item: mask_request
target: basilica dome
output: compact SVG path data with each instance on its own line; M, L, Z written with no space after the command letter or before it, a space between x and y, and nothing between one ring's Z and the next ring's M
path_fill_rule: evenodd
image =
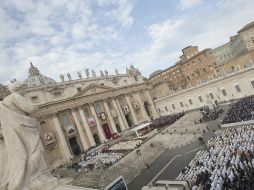
M28 88L37 87L42 85L46 85L56 83L54 80L44 75L40 74L39 70L31 63L30 62L29 74L28 78L24 81L24 84L26 84Z

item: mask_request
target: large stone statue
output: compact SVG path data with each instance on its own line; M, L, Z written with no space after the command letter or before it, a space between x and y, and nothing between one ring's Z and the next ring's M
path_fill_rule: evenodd
M15 82L8 85L8 89L12 93L0 102L0 190L25 190L52 189L57 186L58 182L55 178L42 175L42 169L46 168L42 150L43 151L38 132L38 121L29 115L38 109L29 102L18 92L23 83Z

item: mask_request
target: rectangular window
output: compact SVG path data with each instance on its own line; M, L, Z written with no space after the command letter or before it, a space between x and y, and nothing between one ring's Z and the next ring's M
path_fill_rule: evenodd
M224 96L228 95L227 94L225 89L222 89L221 91Z
M191 99L189 99L189 100L190 105L194 104L193 103Z
M168 111L168 109L166 105L165 107L165 111L169 112Z
M252 83L251 84L254 89L254 80L250 82Z
M77 91L80 92L81 92L81 87L77 87Z
M158 112L161 113L160 107L159 109L158 107Z
M235 85L236 90L237 92L241 92L240 86L239 85Z
M202 96L199 96L199 101L202 102L203 102Z
M172 103L172 108L175 109L175 105L173 104Z
M60 116L63 126L67 126L70 125L71 121L70 123L69 117L65 114Z
M213 99L214 99L214 97L212 93L209 93L210 98Z
M184 107L183 103L181 101L180 103L181 107Z
M58 91L53 93L54 97L61 97L62 95L61 91Z
M101 107L99 103L96 103L94 107L97 114L101 114L99 113L103 112Z
M91 116L91 112L90 114L89 108L85 107L84 109L83 107L83 110L85 114L86 118L92 117Z

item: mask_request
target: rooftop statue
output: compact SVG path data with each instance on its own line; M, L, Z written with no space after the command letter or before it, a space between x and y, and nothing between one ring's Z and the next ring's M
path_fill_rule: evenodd
M60 78L63 83L64 81L64 75L62 74L60 74Z
M92 70L92 77L95 78L96 76L96 74L94 70Z
M11 80L11 83L16 82L16 79L15 78Z
M88 79L89 77L89 69L87 69L85 70L86 76Z
M126 69L126 73L129 74L130 74L130 71L127 67Z
M70 82L71 79L71 77L70 73L67 73L67 76Z
M105 68L105 70L104 73L105 71L105 76L108 77L108 72Z
M0 190L18 190L49 189L47 183L47 182L51 180L50 184L52 185L54 180L54 188L58 183L56 179L42 174L42 167L45 166L45 161L43 158L43 151L38 132L38 121L29 115L38 109L38 108L28 101L18 92L23 84L19 82L14 82L8 85L8 89L12 93L2 100L0 103L0 153Z
M101 76L104 77L104 74L102 70L100 70Z
M79 70L77 73L79 78L82 79L82 74Z

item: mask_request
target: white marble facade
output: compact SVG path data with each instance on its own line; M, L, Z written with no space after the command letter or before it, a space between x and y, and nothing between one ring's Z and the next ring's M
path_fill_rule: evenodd
M95 72L89 73L86 69L85 79L80 71L77 80L73 80L69 73L67 78L62 75L60 76L61 82L57 83L52 79L41 74L37 68L31 64L29 71L29 78L25 81L26 85L22 89L24 96L35 104L39 106L39 111L34 114L40 123L39 132L45 152L46 163L50 166L57 165L68 160L75 155L85 151L106 141L114 135L122 132L135 125L158 117L158 115L151 98L149 91L150 90L139 71L133 66L126 70L127 73L121 74L116 70L115 74L111 75L106 71L101 71L101 76L96 76Z

